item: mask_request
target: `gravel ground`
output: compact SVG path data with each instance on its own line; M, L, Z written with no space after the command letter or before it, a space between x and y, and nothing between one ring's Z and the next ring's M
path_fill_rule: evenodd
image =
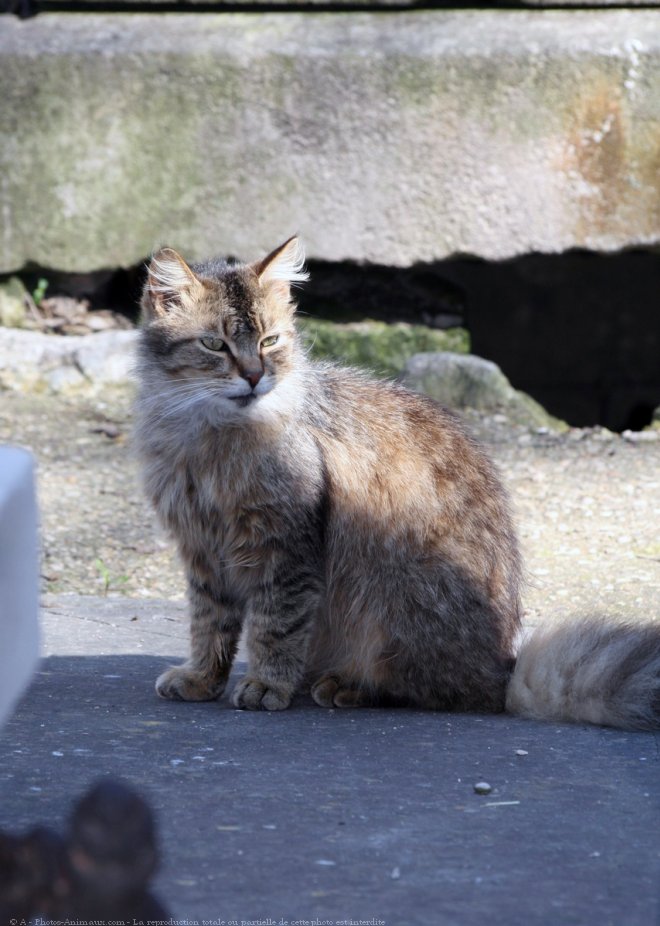
M660 440L628 440L602 432L572 431L561 435L530 433L499 420L474 418L471 424L496 459L513 499L529 579L525 597L526 615L532 622L569 613L598 612L621 613L633 618L660 618ZM38 460L38 488L42 519L43 585L47 592L181 599L184 595L182 573L170 541L159 529L140 492L137 467L130 450L130 395L117 390L100 399L71 399L4 392L0 406L0 441L30 448Z

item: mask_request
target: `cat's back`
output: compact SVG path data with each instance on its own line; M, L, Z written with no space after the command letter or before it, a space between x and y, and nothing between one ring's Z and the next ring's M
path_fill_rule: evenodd
M411 392L400 384L375 380L356 371L321 364L314 367L315 434L322 448L331 497L329 536L343 571L373 554L398 572L412 562L425 563L432 572L441 562L451 562L511 614L517 614L517 591L520 579L519 555L506 492L492 462L454 414L427 397Z

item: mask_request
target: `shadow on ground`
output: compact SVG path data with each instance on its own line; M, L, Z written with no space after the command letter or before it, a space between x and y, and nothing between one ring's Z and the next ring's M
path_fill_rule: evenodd
M19 830L38 823L60 825L74 800L100 775L120 776L139 788L152 804L159 822L163 861L156 889L178 920L273 920L382 921L388 924L601 924L646 926L657 921L660 865L660 755L658 738L651 734L627 734L606 729L538 724L503 716L443 715L407 710L325 711L302 698L287 712L275 714L234 711L227 701L201 704L169 703L154 696L153 681L169 660L139 655L53 656L43 660L38 675L0 739L1 828ZM490 795L476 795L472 786L483 779L493 786Z

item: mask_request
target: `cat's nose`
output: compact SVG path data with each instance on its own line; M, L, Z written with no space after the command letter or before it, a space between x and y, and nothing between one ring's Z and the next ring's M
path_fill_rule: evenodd
M252 388L255 388L258 383L262 377L264 372L262 369L258 369L254 369L246 370L242 371L241 376L248 381Z

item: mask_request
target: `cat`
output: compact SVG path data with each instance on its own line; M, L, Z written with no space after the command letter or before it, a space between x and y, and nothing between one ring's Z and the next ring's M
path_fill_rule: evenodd
M246 676L233 689L233 703L237 708L281 710L305 687L321 707L401 705L439 710L508 712L544 719L584 721L633 729L660 728L660 626L592 620L540 629L520 650L522 565L508 497L492 462L454 414L427 397L352 369L310 360L297 332L292 287L307 280L301 243L295 236L255 263L189 263L168 247L152 256L143 296L135 431L146 490L162 523L173 533L186 571L191 615L191 656L184 665L170 668L156 680L161 697L191 701L216 699L226 687L241 632L245 630L249 662Z

